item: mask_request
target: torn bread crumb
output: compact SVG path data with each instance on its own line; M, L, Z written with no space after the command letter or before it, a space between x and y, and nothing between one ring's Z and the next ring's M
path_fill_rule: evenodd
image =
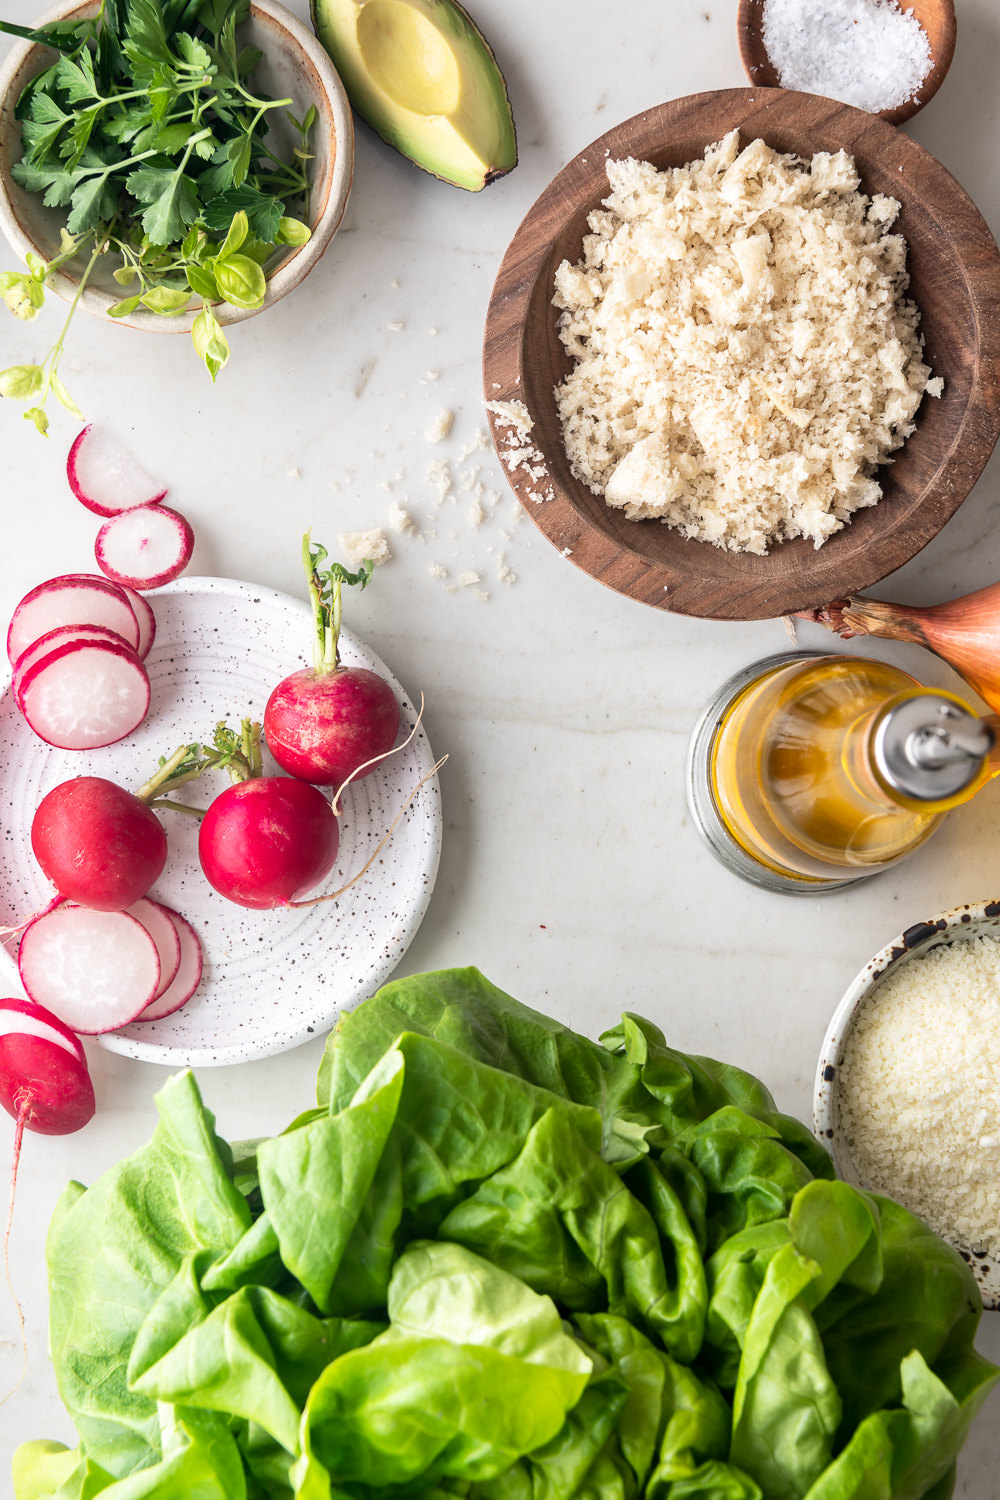
M395 500L390 504L389 517L389 522L393 530L398 533L413 536L419 536L419 530L410 513Z
M455 421L455 413L450 409L442 408L437 415L432 425L426 433L427 442L438 443L447 438L451 432Z
M379 527L367 530L337 535L341 555L348 567L358 568L363 561L369 559L377 566L383 564L391 558L391 553L384 530Z

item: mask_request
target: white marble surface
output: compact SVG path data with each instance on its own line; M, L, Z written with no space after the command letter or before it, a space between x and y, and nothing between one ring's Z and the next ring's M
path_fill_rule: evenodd
M785 1109L808 1116L814 1065L827 1020L847 983L872 952L913 921L968 899L1000 895L1000 792L989 790L904 867L842 896L796 901L745 888L714 863L691 829L681 786L686 737L706 694L735 668L786 645L780 624L729 625L672 618L615 596L567 565L515 510L494 460L480 452L484 480L504 493L495 522L473 529L467 496L444 508L433 541L399 540L371 590L348 603L350 625L383 656L411 692L425 691L432 745L451 756L443 777L446 835L437 893L404 967L410 971L472 961L517 996L593 1033L628 1006L652 1016L678 1047L724 1056L762 1075ZM182 338L155 338L80 318L71 336L65 375L90 418L110 422L146 464L161 473L198 533L193 570L298 590L298 537L310 525L320 539L384 521L394 495L430 526L429 459L452 459L482 426L479 343L489 292L504 247L530 203L559 166L610 125L665 97L743 83L735 37L736 0L623 0L612 8L593 0L476 0L475 10L507 73L519 128L521 164L511 176L473 197L422 175L359 128L354 192L345 226L305 285L266 316L232 330L233 362L213 390ZM78 1137L26 1137L10 1258L27 1317L30 1373L0 1413L0 1474L24 1436L70 1437L45 1356L44 1232L55 1199L68 1176L88 1180L149 1137L162 1070L90 1048L100 1111ZM4 536L0 616L40 577L89 567L94 519L68 496L62 467L73 424L58 416L47 444L5 402L0 410ZM1000 108L996 88L1000 18L994 0L959 0L959 42L951 74L935 102L907 128L950 167L1000 232ZM930 602L1000 577L995 523L1000 467L996 459L947 530L888 586L890 596ZM277 1059L200 1075L224 1135L272 1133L311 1101L320 1040ZM959 1495L998 1500L997 1397L978 1422L960 1466ZM62 313L53 305L34 325L0 321L2 364L30 361L50 344ZM430 563L481 571L487 603L430 577ZM13 1312L0 1299L0 1388L16 1370ZM929 681L953 680L913 647L885 651ZM442 405L458 413L452 438L433 448L424 436ZM1000 1314L986 1315L979 1340L984 1352L1000 1358ZM27 0L8 0L4 14L25 23L35 11ZM518 579L510 588L494 581L501 550ZM822 632L802 632L806 645L830 644Z

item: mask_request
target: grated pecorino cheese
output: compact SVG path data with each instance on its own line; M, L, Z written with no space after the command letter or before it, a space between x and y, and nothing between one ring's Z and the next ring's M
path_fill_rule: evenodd
M968 1248L1000 1256L1000 940L987 935L959 940L902 963L876 986L855 1015L838 1072L841 1128L863 1185L898 1200L943 1236Z

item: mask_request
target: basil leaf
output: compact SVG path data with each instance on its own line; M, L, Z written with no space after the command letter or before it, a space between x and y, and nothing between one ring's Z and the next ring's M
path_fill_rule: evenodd
M220 294L224 300L238 307L255 308L262 304L266 294L266 280L260 267L247 256L236 254L223 261L216 259L213 263L213 272Z

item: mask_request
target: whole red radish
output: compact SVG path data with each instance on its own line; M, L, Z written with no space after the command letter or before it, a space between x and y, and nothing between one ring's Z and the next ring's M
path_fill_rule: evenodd
M143 799L106 779L85 775L59 784L43 798L32 821L31 838L33 853L43 871L64 897L99 911L122 911L143 896L163 871L167 854L167 840L160 821Z
M87 1124L95 1112L95 1096L86 1062L59 1043L20 1031L0 1034L0 1103L15 1120L23 1120L23 1126L38 1133L56 1135L72 1133ZM42 1007L34 1007L40 1019L55 1027L59 1026L58 1019Z
M60 1038L66 1029L58 1019L43 1007L31 1006L40 1030L35 1035L18 1025L6 1031L0 1023L0 1104L15 1120L8 1208L2 1243L3 1266L17 1312L23 1352L22 1371L17 1385L27 1369L27 1346L24 1334L24 1318L10 1276L9 1245L13 1217L16 1183L24 1129L48 1135L68 1134L84 1127L96 1112L94 1091L82 1047L75 1050ZM1 1000L0 1007L14 1016L26 1009L21 1001Z
M270 695L264 714L264 730L269 750L281 768L299 779L318 785L342 786L345 782L368 775L395 744L400 722L399 708L390 686L369 669L340 665L338 647L341 622L341 584L364 588L371 579L373 564L366 560L355 575L338 563L321 572L327 553L322 547L311 545L308 532L303 540L303 558L314 616L314 666L296 671L282 681Z
M259 725L244 720L240 736L220 725L216 731L217 764L226 766L234 784L213 801L202 819L199 834L199 858L207 880L219 893L235 903L254 910L290 906L330 873L335 863L339 844L339 825L329 802L315 787L290 777L262 775Z

